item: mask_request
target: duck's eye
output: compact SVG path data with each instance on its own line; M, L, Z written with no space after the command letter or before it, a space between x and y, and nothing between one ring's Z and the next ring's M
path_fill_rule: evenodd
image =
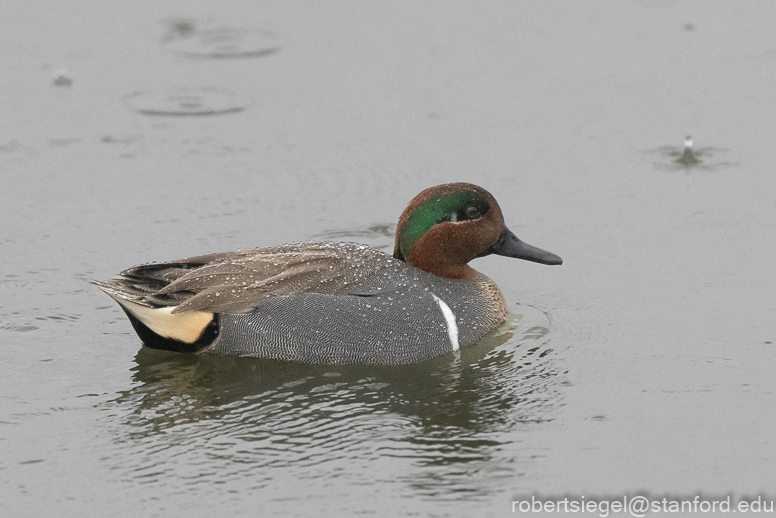
M466 208L465 213L467 218L472 219L477 218L480 214L480 210L476 207L474 206L470 206Z

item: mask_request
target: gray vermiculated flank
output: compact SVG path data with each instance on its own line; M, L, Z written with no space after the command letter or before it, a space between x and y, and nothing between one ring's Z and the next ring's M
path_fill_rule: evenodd
M389 281L373 296L339 296L309 293L266 299L253 312L245 314L222 314L219 321L221 332L215 343L202 352L209 353L261 357L317 363L359 363L402 364L425 360L453 351L445 319L432 293L446 301L456 316L460 346L472 345L499 323L488 311L488 303L475 283L440 279L410 267L405 267L413 276L402 279L408 283L402 286ZM428 281L433 281L433 288L426 289Z
M280 297L268 300L252 313L236 315L228 314L220 315L221 334L209 352L254 356L318 363L372 363L393 364L408 363L438 356L452 350L444 322L439 319L425 320L422 316L438 308L430 295L396 305L383 295L368 297L302 294L290 297Z

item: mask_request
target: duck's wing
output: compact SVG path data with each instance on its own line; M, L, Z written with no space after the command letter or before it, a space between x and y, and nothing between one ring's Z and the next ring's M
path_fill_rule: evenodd
M328 294L370 295L369 278L386 268L395 267L396 260L377 250L363 245L349 243L306 242L258 249L204 255L171 262L133 267L120 273L123 279L95 283L103 289L110 288L118 292L116 283L121 283L137 303L139 298L148 305L176 306L173 313L197 310L211 312L240 313L250 312L262 301L270 297L285 296L308 292Z

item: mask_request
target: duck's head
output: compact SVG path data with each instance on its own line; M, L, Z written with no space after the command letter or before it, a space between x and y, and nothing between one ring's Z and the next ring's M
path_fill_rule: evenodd
M476 273L467 263L473 259L491 254L496 254L551 265L561 265L563 260L558 256L520 241L505 225L500 207L494 197L483 188L469 183L451 183L428 188L413 198L403 212L397 225L394 257L410 265L438 276L454 279L471 279Z

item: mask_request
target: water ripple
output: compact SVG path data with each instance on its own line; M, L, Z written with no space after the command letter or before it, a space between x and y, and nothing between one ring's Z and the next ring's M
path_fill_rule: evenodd
M188 87L166 90L133 92L124 98L130 108L142 114L160 116L207 116L233 113L242 111L251 105L251 101L245 96L226 89L209 87L201 88L193 88Z
M173 22L168 33L168 47L173 51L184 56L217 59L248 58L266 56L276 53L280 50L280 44L276 35L269 31L261 29L248 29L224 26L205 29L197 29L195 20L179 20Z

